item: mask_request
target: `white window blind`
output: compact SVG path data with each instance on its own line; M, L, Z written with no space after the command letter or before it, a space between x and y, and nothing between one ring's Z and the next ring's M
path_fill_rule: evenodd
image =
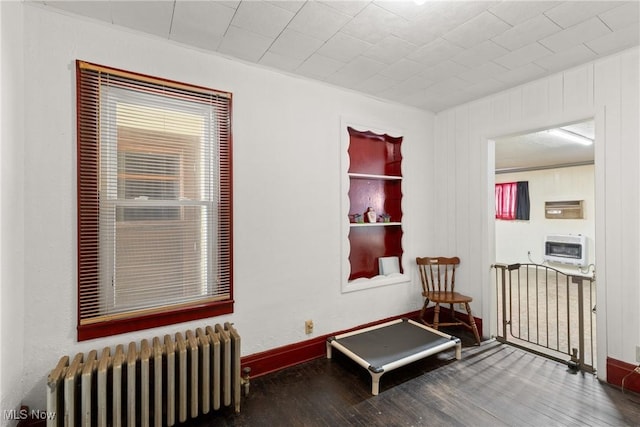
M153 314L232 299L231 248L231 159L230 94L176 83L80 62L78 68L79 310L79 324L84 325Z

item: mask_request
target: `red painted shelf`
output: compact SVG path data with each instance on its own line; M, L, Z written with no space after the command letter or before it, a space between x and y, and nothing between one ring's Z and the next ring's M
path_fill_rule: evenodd
M378 270L378 258L392 256L402 257L402 215L401 204L402 198L401 149L402 137L376 134L370 131L359 131L349 127L349 145L348 152L350 163L348 172L349 178L349 190L348 195L350 204L349 213L350 230L349 235L350 252L349 259L351 270L349 280L364 278L371 278L380 274ZM376 211L376 223L358 223L355 219L356 214L364 216L369 207ZM388 222L383 222L382 214L389 215Z

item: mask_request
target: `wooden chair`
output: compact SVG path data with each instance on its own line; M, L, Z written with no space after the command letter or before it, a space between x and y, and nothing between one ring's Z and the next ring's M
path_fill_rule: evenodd
M423 290L422 294L425 299L420 315L420 319L424 324L437 330L441 326L455 326L460 325L470 329L473 333L478 344L481 340L469 303L473 301L471 297L455 292L455 276L456 268L460 262L459 257L417 257L416 261L419 271ZM457 318L454 308L454 304L463 304L468 315L468 321ZM450 318L445 322L440 322L440 304L449 304L450 308ZM429 323L425 318L427 307L430 302L435 303L433 322Z

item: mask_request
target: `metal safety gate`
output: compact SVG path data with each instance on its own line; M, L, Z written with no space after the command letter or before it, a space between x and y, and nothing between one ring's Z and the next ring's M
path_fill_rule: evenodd
M527 350L568 364L570 368L578 369L588 372L595 373L595 315L596 307L595 276L569 274L547 266L536 264L494 264L498 313L497 340L523 348Z

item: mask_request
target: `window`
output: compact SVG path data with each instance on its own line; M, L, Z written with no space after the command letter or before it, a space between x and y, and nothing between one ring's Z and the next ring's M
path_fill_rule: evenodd
M78 61L77 67L78 207L78 339L82 340L233 312L232 259L231 137L231 94L173 82Z

